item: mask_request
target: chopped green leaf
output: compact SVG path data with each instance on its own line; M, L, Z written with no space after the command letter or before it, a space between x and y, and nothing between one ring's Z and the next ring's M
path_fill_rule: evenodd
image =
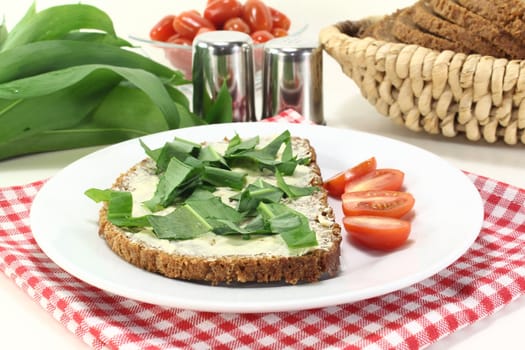
M308 220L305 216L297 212L287 211L270 219L270 227L273 232L278 232L289 247L294 248L303 248L317 245L318 243L316 237L315 232L311 230Z
M307 217L283 204L279 203L273 203L267 204L261 202L258 208L259 212L264 219L268 221L272 232L280 234L288 246L292 248L301 248L318 245L315 233L310 227Z
M243 215L237 211L233 208L223 203L219 197L212 197L214 198L202 199L191 199L186 201L186 204L192 208L196 212L201 216L206 219L223 219L235 223L239 223L243 219Z
M302 187L298 186L290 185L285 182L284 178L280 172L276 170L275 176L276 174L277 183L278 187L285 193L287 197L292 198L296 198L304 196L308 196L312 194L317 189L312 186L306 187Z
M260 140L258 136L248 139L242 140L237 133L230 141L226 150L225 155L226 157L237 154L241 153L248 150L253 150L259 144Z
M246 141L241 141L238 137L233 138L225 154L225 159L229 164L247 168L252 168L255 164L259 170L268 169L271 171L278 169L285 175L290 175L294 172L297 162L292 156L291 140L291 136L288 129L275 138L265 146L259 149L256 148L259 142L259 138L253 138ZM276 156L284 144L284 154L285 158L281 160Z
M227 165L226 161L223 156L218 153L212 146L209 145L202 148L200 153L199 154L199 160L200 160L207 163L211 165L218 166L226 168L229 168L228 163Z
M157 166L157 172L161 173L165 171L171 159L171 158L175 157L184 162L187 157L190 156L194 157L198 156L200 149L200 145L194 143L190 141L184 140L180 138L175 137L171 142L167 142L160 150L160 152L155 159Z
M90 188L84 192L85 195L97 203L99 203L105 201L109 201L111 197L111 194L112 190L105 190L94 188Z
M164 216L158 216L152 215L148 217L150 223L156 236L161 239L176 240L183 240L196 238L207 232L211 231L212 227L207 223L205 219L189 206L185 205Z
M202 187L197 187L192 193L186 200L186 202L187 202L195 200L207 200L212 199L217 197L213 194L214 189L210 190L206 189Z
M148 222L146 217L132 217L132 208L133 204L131 192L111 190L103 190L92 188L85 192L86 195L97 203L103 201L108 203L107 217L110 222L118 226L129 227L139 227L146 226Z
M260 179L257 180L257 181L247 186L241 193L239 197L239 201L237 207L240 212L245 212L250 213L254 211L258 206L260 202L271 203L277 203L282 199L283 193L280 189Z
M182 195L185 191L193 188L195 184L199 179L202 169L190 166L174 157L170 161L165 172L159 176L159 183L153 198L145 202L144 205L149 209L154 212L166 207L172 203L176 198Z
M204 170L202 174L202 180L205 182L218 187L229 187L238 190L240 190L244 187L246 174L241 172L224 169L210 166L204 166Z

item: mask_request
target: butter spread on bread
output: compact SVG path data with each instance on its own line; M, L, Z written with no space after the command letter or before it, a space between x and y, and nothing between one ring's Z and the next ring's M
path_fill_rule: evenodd
M340 244L341 240L340 229L328 204L326 191L322 188L322 181L314 150L308 140L297 137L291 137L291 146L294 156L300 159L309 158L309 163L298 164L292 174L282 177L287 185L298 187L315 187L311 194L292 198L284 197L280 203L306 217L310 228L315 235L316 245L291 247L280 234L224 235L209 231L190 239L159 239L151 227L132 228L120 227L108 220L108 207L107 203L101 208L99 234L114 252L130 263L146 270L172 278L205 282L215 285L220 283L251 282L261 283L282 282L293 284L300 282L313 282L337 274L339 267ZM142 205L154 196L160 178L153 159L146 158L121 175L114 183L112 190L130 192L133 199L133 218L152 214L157 215L168 215L175 210L175 206L168 206L153 213L150 208ZM246 173L246 186L260 180L271 185L277 185L276 174L266 169L260 171L252 169L239 169ZM222 186L214 188L213 195L221 198L222 202L232 207L237 205L238 198L234 199L239 190ZM228 146L228 140L209 144L221 155ZM265 147L273 138L261 138L258 148ZM284 152L281 148L278 157Z

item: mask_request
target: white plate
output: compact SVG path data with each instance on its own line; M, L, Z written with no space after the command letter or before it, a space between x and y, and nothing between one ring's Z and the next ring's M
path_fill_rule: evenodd
M213 312L263 312L286 311L322 307L356 301L380 295L403 288L431 276L451 264L467 250L479 233L483 219L483 205L478 192L470 180L460 171L433 154L402 142L371 134L327 127L273 123L239 123L234 124L220 124L175 130L141 138L151 147L159 147L175 135L195 141L214 141L237 133L242 137L267 134L272 135L289 129L292 134L308 138L317 151L319 164L325 178L337 172L372 156L376 157L379 167L394 167L405 171L405 187L416 199L410 240L403 249L389 253L379 253L356 248L345 238L342 243L341 270L336 277L312 284L267 286L252 285L240 287L212 286L170 279L138 269L122 260L109 249L97 233L98 206L82 193L90 187L108 188L115 178L145 156L137 140L131 140L102 149L75 162L65 168L45 184L34 201L30 217L33 234L41 249L57 264L69 273L90 284L115 294L154 304ZM332 204L339 220L341 217L340 202L333 200Z

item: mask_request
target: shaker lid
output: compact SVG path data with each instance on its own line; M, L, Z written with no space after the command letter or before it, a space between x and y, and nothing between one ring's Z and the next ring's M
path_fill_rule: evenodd
M294 54L310 53L314 50L318 48L320 49L319 43L314 39L297 36L287 36L284 37L273 39L269 41L265 44L264 49L266 54L272 54L288 56L294 56Z
M245 44L253 44L252 38L247 34L241 32L220 30L218 31L212 31L201 34L196 37L193 44L194 47L203 47L208 50L212 50L214 55L226 55L231 54L236 51Z

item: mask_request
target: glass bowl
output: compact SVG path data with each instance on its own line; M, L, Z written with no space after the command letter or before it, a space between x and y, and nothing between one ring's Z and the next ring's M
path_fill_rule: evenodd
M182 72L186 78L186 79L191 80L192 72L192 46L188 45L183 45L171 43L152 40L147 38L143 38L139 36L130 35L130 39L140 44L139 49L147 56L165 65L173 68ZM262 70L264 43L254 45L254 61L256 78ZM298 29L291 28L289 36L296 36L300 35L306 31L308 26L304 25Z

